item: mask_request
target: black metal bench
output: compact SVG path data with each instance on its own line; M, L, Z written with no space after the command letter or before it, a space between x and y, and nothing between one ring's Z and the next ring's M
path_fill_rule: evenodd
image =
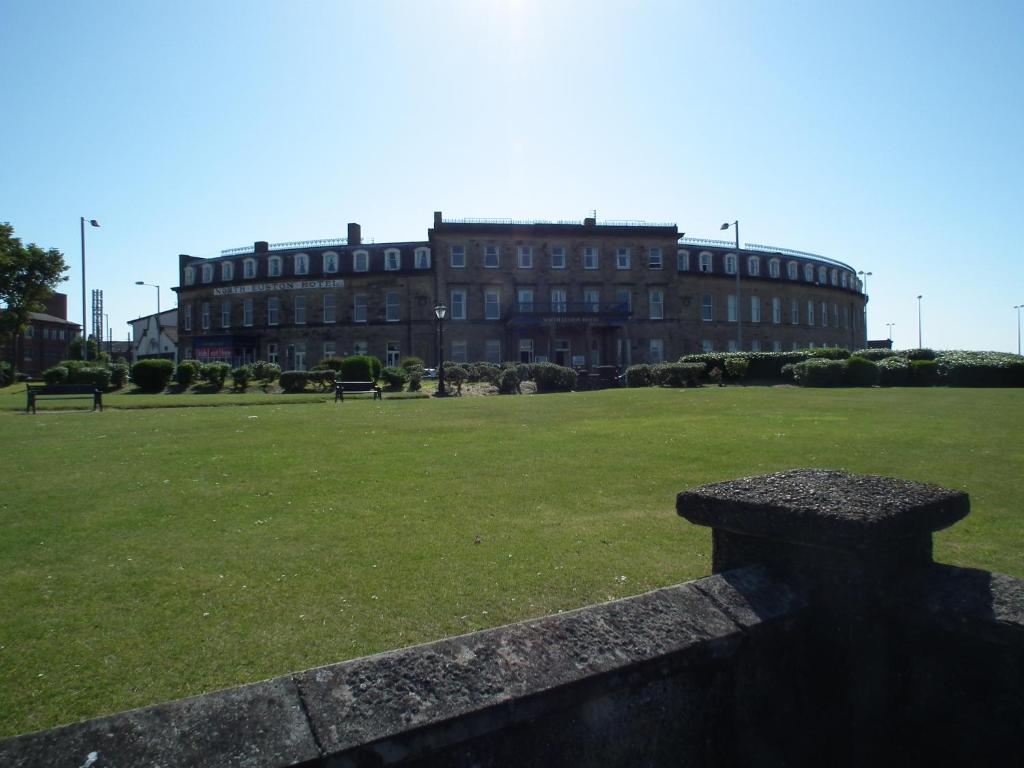
M373 394L373 400L382 399L382 388L371 381L335 381L335 402L340 400L343 401L346 394Z
M97 409L103 411L102 398L102 391L91 386L85 385L38 385L26 384L27 401L26 412L36 413L36 402L38 398L67 399L93 399L93 412Z

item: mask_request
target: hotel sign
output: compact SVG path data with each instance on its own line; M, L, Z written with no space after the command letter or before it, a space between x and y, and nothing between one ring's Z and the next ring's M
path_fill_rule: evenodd
M266 283L247 284L215 288L213 292L215 296L238 294L260 293L274 291L311 290L344 288L344 279L333 279L331 280L303 280Z

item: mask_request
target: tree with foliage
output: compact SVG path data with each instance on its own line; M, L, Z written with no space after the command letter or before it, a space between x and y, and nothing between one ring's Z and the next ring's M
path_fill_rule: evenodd
M9 345L14 352L14 342L27 326L32 312L41 312L45 307L44 301L50 297L59 283L66 279L63 275L67 268L63 255L58 249L45 250L33 243L24 246L19 238L15 237L13 225L0 221L0 348Z

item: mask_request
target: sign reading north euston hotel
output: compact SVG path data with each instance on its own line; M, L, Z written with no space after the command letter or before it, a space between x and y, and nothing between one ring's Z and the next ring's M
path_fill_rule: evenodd
M288 281L269 283L248 284L215 288L213 292L215 296L235 294L262 293L260 292L321 289L344 288L344 280L340 279L332 280L314 280Z

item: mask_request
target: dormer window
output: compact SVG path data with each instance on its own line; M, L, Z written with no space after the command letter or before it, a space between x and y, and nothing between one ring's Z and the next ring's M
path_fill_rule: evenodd
M208 283L212 282L214 273L214 268L212 264L203 264L202 267L202 283Z
M813 265L809 264L804 264L804 280L807 282L814 282L814 269Z
M776 278L776 279L780 277L780 263L778 259L771 259L769 263L769 274L771 278Z
M760 260L757 256L752 256L748 258L748 276L759 276L760 272Z
M682 272L689 271L690 268L689 251L681 249L677 251L677 271Z
M701 253L699 257L700 261L700 271L703 273L713 273L713 255L709 252L706 251Z
M194 267L188 266L184 268L184 279L185 285L189 286L194 285L195 281L195 272Z
M822 285L827 284L827 269L823 266L819 266L818 271L818 282Z
M256 259L248 258L243 261L243 274L245 279L251 279L256 277Z
M847 288L847 280L848 276L846 272L842 271L840 275L841 288Z
M736 258L735 254L730 254L725 255L725 272L728 274L735 274L737 269Z
M294 255L294 274L299 275L307 275L309 272L309 259L308 255L304 253Z
M337 273L339 265L339 258L337 253L333 252L326 252L323 256L323 271L326 273Z
M798 280L798 263L794 261L787 262L787 275L790 280Z
M222 281L229 281L233 279L233 262L229 261L221 263L221 277Z
M400 269L400 253L399 249L391 248L393 249L386 249L384 253L385 265L385 270L390 271L396 271Z
M416 269L429 269L431 265L431 256L429 248L417 248L415 252L415 265Z
M353 253L353 272L365 272L369 271L369 253L365 250L358 250Z
M282 260L280 256L271 256L268 261L268 275L271 277L279 277L282 273Z
M838 271L836 268L832 268L830 272L830 281L832 286L838 286Z

